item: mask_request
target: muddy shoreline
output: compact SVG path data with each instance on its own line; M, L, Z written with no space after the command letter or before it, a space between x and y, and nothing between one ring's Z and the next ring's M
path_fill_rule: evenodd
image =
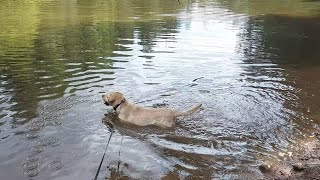
M264 174L266 179L275 179L306 180L320 180L320 131L317 132L319 133L315 133L315 137L314 141L308 143L308 145L303 152L294 154L290 159L283 160L282 162L275 164L269 163L267 162L259 166L260 171Z

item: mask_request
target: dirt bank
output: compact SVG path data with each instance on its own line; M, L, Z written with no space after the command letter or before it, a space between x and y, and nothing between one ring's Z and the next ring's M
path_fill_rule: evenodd
M308 142L308 147L304 151L299 154L295 154L289 159L277 164L273 164L265 163L258 168L265 174L266 179L278 179L301 180L320 180L320 133L315 133L315 140L309 143Z

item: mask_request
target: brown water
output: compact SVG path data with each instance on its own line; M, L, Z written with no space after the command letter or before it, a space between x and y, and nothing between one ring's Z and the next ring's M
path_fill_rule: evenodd
M176 0L152 1L143 0L127 1L104 0L80 1L41 1L5 0L0 2L0 167L1 179L92 179L97 169L110 133L102 121L105 113L113 111L102 104L101 93L111 90L120 90L126 95L127 99L145 106L163 106L183 110L197 103L203 103L203 110L189 117L180 119L176 128L170 131L156 129L118 126L112 138L99 177L143 179L177 178L214 179L255 179L264 177L257 167L264 160L280 161L301 148L301 142L310 138L320 122L320 1L314 1L227 1L181 1L180 5Z

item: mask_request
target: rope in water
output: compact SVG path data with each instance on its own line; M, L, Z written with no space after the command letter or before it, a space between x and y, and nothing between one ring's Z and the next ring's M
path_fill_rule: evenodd
M111 121L110 124L110 129L109 127L110 134L107 144L107 146L106 147L102 158L98 169L94 178L94 180L97 180L101 167L106 153L107 149L113 133L114 131L114 125Z

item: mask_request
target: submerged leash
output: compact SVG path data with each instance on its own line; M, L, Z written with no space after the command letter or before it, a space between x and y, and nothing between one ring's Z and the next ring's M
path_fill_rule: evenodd
M106 147L102 158L98 169L94 178L94 180L97 180L102 164L106 153L107 149L113 133L114 131L114 126L113 122L110 122L109 126L110 126L109 128L110 134L107 144L107 146Z

